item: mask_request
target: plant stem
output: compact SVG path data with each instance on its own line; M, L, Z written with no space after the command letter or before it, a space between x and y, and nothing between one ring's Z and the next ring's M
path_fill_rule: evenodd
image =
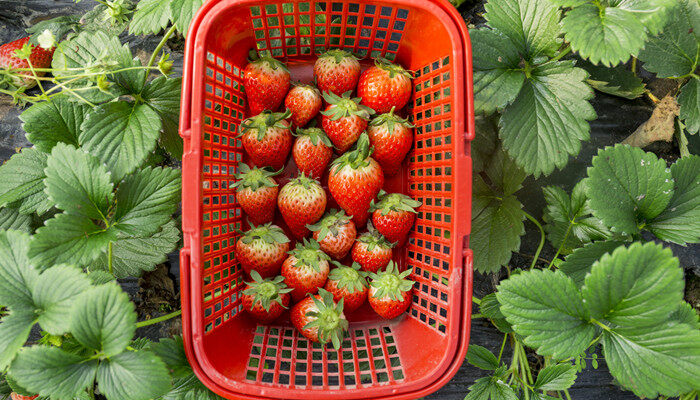
M476 305L481 305L481 299L478 298L474 296L472 298L472 302L478 304Z
M559 60L566 55L572 50L571 47L570 43L567 43L566 47L559 52L559 54L558 54L549 61L555 62Z
M572 226L574 222L570 221L567 227L564 237L555 254L548 266L548 270L552 268L555 261L559 255L563 247L567 240Z
M32 64L30 58L27 58L27 62L31 71L33 77L37 83L37 85L44 96L46 96L46 93L43 87L35 70L34 69Z
M500 349L498 357L498 362L496 363L500 365L500 363L504 350L505 346L508 336L508 334L504 334L504 337Z
M171 313L163 316L143 321L136 323L136 328L139 328L156 324L176 317L180 316L182 313L181 309Z
M567 400L572 400L568 390L569 389L565 389L564 392L565 395Z
M485 317L481 314L477 313L476 314L472 314L471 318L474 319L483 318Z
M149 68L153 66L158 55L163 48L169 38L173 35L176 30L176 26L174 24L165 34L153 52L151 56L147 65ZM144 80L143 84L145 84L148 74L147 74Z
M523 211L526 218L530 220L534 224L538 227L541 236L540 241L532 262L530 268L531 270L535 266L540 253L544 245L545 239L545 234L543 229L540 223L532 216L528 213Z
M110 241L108 245L108 270L109 274L113 275L113 242Z

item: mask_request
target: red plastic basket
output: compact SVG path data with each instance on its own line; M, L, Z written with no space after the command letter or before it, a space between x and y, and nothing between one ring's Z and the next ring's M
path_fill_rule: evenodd
M228 398L255 399L332 399L379 398L413 399L437 390L453 376L464 359L469 339L471 304L472 259L468 244L471 208L471 162L469 151L474 132L470 44L465 23L452 5L442 0L325 1L215 0L207 2L193 21L187 41L180 126L184 143L183 172L183 222L184 244L181 254L183 329L187 354L195 372L210 389ZM387 191L405 193L422 202L408 245L394 252L399 266L413 268L414 296L409 312L392 321L382 320L366 308L350 316L350 330L341 350L326 349L301 337L288 322L275 326L256 325L242 310L240 294L245 278L233 251L238 229L245 228L241 208L236 203L232 185L239 161L246 159L239 139L235 139L246 112L242 73L250 49L257 49L286 61L295 80L310 81L315 54L330 48L343 48L368 57L384 56L415 72L414 93L407 111L416 127L414 146L401 173L384 184ZM287 175L294 175L294 162L290 161Z

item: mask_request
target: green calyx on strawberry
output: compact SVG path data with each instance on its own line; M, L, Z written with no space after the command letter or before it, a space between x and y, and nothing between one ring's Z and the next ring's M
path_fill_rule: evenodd
M331 49L320 55L319 58L329 58L333 59L337 63L341 63L345 59L350 58L354 58L355 60L359 60L355 55L347 51L340 49Z
M308 177L302 172L295 178L289 181L284 187L288 186L292 189L297 188L302 188L305 190L310 190L315 187L320 186L319 181L312 177Z
M249 244L255 241L260 240L266 243L271 244L279 243L281 244L288 243L289 240L280 227L279 227L270 223L260 226L251 226L251 229L243 233L240 240L245 244Z
M319 341L323 343L332 342L333 346L336 350L340 349L342 341L344 337L344 332L348 330L349 324L343 314L344 302L343 298L337 303L334 302L332 294L321 288L319 291L319 296L313 296L312 298L317 311L311 311L307 312L306 317L313 319L303 327L305 330L310 329L317 328Z
M346 152L331 163L331 169L337 174L346 166L356 170L370 165L369 159L373 151L373 147L371 147L368 135L364 131L360 136L357 142L354 150Z
M316 146L320 143L319 142L330 148L334 148L334 146L326 134L322 129L313 127L305 129L299 127L293 135L297 137L307 136L313 145Z
M388 72L390 77L393 78L397 75L403 75L410 79L414 78L413 77L413 73L405 69L399 65L395 64L388 60L381 57L375 58L375 65L379 68Z
M414 282L405 278L411 273L411 269L401 272L399 272L397 265L392 261L390 261L385 270L374 273L368 273L371 280L370 285L377 290L372 296L379 299L387 297L395 301L403 301L403 293L407 292L411 290L415 282Z
M322 241L330 234L336 237L339 233L339 229L351 221L351 217L346 215L344 211L334 209L325 214L320 221L312 225L307 225L308 229L315 232L318 231L318 241Z
M268 312L270 311L270 306L276 302L283 308L287 308L282 302L281 295L293 291L284 284L284 277L278 276L272 279L263 279L257 271L253 270L250 275L254 282L246 282L249 287L243 293L254 297L253 305L259 302L264 309Z
M371 222L367 222L367 228L368 232L362 234L357 240L367 245L367 250L371 252L375 247L380 246L378 247L393 248L397 243L391 243L378 231L374 227Z
M361 267L357 262L353 262L352 266L345 266L336 261L332 261L332 264L337 267L330 271L328 279L337 282L337 288L344 289L349 293L354 293L368 287L366 279L367 274L365 271L361 271Z
M421 206L422 203L413 199L408 196L398 193L388 193L382 190L378 196L379 202L371 201L370 210L372 212L379 210L383 216L392 211L398 212L403 211L412 213L416 213L416 208Z
M315 272L321 272L320 267L320 261L330 261L330 257L320 249L320 245L315 239L304 239L303 242L297 242L295 249L288 252L288 254L294 256L297 260L294 266L298 268L305 266L311 267Z
M289 73L289 71L285 64L274 58L270 56L259 56L256 52L252 51L249 55L249 62L259 65L264 64L269 68L273 70L281 69Z
M259 114L244 121L241 125L242 127L240 136L241 136L251 130L256 130L257 133L256 137L258 141L264 140L267 130L270 128L289 129L289 125L283 122L284 121L291 116L291 111L287 109L284 113L277 113L266 110Z
M389 133L393 133L396 125L402 125L408 128L414 128L416 127L406 119L402 118L394 113L395 109L395 106L387 113L382 114L373 119L369 124L371 126L379 126L386 125Z
M259 168L255 167L251 169L247 164L241 163L239 166L239 172L233 176L238 180L232 187L241 189L244 188L249 188L254 191L262 187L273 187L278 186L273 177L281 173L283 170L275 171L270 171L265 168Z
M323 97L331 106L330 108L321 112L321 114L330 118L330 120L335 121L346 117L357 116L368 121L375 111L366 106L360 104L361 98L350 98L351 91L346 91L341 97L333 93L325 92L323 93Z

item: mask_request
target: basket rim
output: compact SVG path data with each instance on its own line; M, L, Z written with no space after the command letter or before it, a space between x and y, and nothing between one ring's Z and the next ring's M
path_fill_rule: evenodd
M465 248L461 253L456 245L455 251L461 262L460 274L456 275L462 279L461 291L462 300L459 304L458 318L447 333L449 346L438 366L427 376L406 384L356 389L350 389L365 394L368 390L385 392L376 399L411 399L432 393L448 382L458 370L466 354L470 334L472 279L472 251ZM201 232L185 223L183 214L183 233L184 245L181 251L181 299L183 311L183 335L186 353L195 373L204 384L218 394L231 398L266 400L281 397L275 395L291 389L258 386L259 392L237 391L217 383L214 379L227 379L221 376L213 376L206 371L219 373L211 366L201 362L207 360L203 353L203 333L192 325L200 311L192 301L196 290L190 279L192 249L197 248ZM202 80L193 72L196 60L201 61L206 56L200 33L210 27L213 11L246 3L255 3L260 0L209 0L198 12L192 22L187 39L183 76L182 103L180 119L180 133L185 143L185 152L183 156L183 203L186 193L197 193L201 188L198 168L184 168L188 164L201 165L199 146L192 152L192 125L191 106L201 103L201 91L193 94L193 84ZM458 92L462 92L464 120L464 133L455 129L455 139L461 133L468 142L474 137L474 115L472 98L471 45L466 25L456 9L445 0L424 0L410 5L433 12L437 11L447 16L447 20L442 20L443 24L450 23L452 32L461 43L462 57L458 60L462 70L462 76L466 84ZM471 163L469 155L462 160L467 170L455 176L455 186L463 186L471 192L471 183L459 178L462 173L471 175ZM346 392L348 390L296 390L305 398ZM198 197L192 214L201 215L201 204ZM465 235L465 246L468 241L468 218L465 231L454 237L459 238ZM403 4L402 0L381 0L387 3ZM252 382L243 385L256 387ZM470 209L470 198L466 206ZM455 215L458 210L455 202ZM456 146L462 141L456 140Z

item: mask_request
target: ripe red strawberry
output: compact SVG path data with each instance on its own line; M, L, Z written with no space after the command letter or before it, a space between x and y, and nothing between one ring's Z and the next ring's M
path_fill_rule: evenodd
M325 211L327 200L325 192L319 183L315 180L307 177L302 173L296 178L288 182L281 190L278 197L278 206L284 220L294 236L298 239L306 237L309 233L306 224L313 224L319 220Z
M375 65L363 72L359 80L357 91L358 95L362 100L362 104L368 106L377 113L386 113L394 107L398 110L402 109L408 102L412 93L411 73L400 66L392 63L388 60L379 58L375 61Z
M286 120L290 115L289 111L282 113L273 113L266 111L251 118L246 119L242 124L242 143L252 162L259 167L269 166L276 170L283 168L285 164L291 148L293 139L289 124Z
M371 151L368 136L363 133L358 141L357 149L344 154L332 162L328 182L328 186L332 195L342 209L351 216L357 228L364 226L367 219L370 204L377 195L384 183L384 175L378 163L370 157Z
M26 37L4 44L0 48L0 69L6 68L11 70L22 69L22 71L16 71L17 74L24 75L28 77L12 77L12 83L16 86L30 88L36 85L37 81L33 78L31 70L29 70L31 62L31 68L38 69L50 68L55 47L47 49L29 44L30 37ZM30 50L28 58L21 58L16 52L24 50ZM36 71L37 76L44 76L45 72Z
M359 308L367 299L368 285L366 278L366 272L360 270L360 264L354 263L350 266L345 266L335 262L333 263L338 267L331 270L324 289L331 293L335 302L339 302L341 299L344 300L344 310L349 313Z
M370 273L370 285L368 294L368 298L370 305L377 314L386 319L392 319L398 316L408 309L411 299L412 289L414 282L405 278L411 273L410 269L403 272L399 272L398 268L392 260L384 271L376 273Z
M346 92L352 91L356 88L360 75L360 65L358 59L350 53L346 51L338 49L333 49L319 56L314 66L314 78L321 92L333 93L339 96Z
M313 233L313 238L319 242L322 250L332 257L339 260L345 257L352 248L357 233L355 226L350 217L345 214L342 210L334 210L329 211L317 224L307 226Z
M385 175L393 175L397 173L406 155L409 151L413 143L413 136L412 129L414 126L406 120L394 114L394 107L388 113L382 114L371 121L367 130L371 145L374 147L373 157L380 165L383 169Z
M309 128L307 129L297 129L296 134L297 137L292 148L292 155L299 171L310 177L320 180L332 156L333 150L333 146L330 140L324 132L318 128Z
M290 247L289 240L282 230L282 229L275 225L268 224L260 226L253 227L242 235L236 243L235 254L237 259L246 273L250 274L254 270L258 272L262 277L267 278L277 275Z
M342 299L337 304L333 300L333 296L324 289L320 289L318 295L308 297L294 306L291 312L291 322L298 329L301 334L312 342L325 343L331 342L336 350L341 348L345 333L348 329L349 324L343 312L344 305Z
M276 111L282 103L289 89L291 80L289 71L283 63L271 57L263 56L256 60L250 62L245 68L243 72L244 85L250 112L250 115L256 115L266 110Z
M366 107L359 105L360 98L349 98L349 92L347 92L341 97L331 93L324 93L324 98L329 104L327 108L322 112L321 123L323 129L340 153L347 151L358 139L361 134L366 129L372 110Z
M356 240L351 253L352 260L360 265L364 271L371 272L376 272L385 267L391 261L393 244L388 241L368 222L368 232L364 233Z
M11 400L33 400L40 396L37 395L29 396L25 396L12 392L11 395Z
M302 85L301 84L293 87L286 96L285 103L286 108L291 111L291 120L295 127L303 127L319 113L322 105L322 99L319 90L310 85Z
M242 300L243 308L255 319L264 323L269 323L281 316L284 310L288 308L290 301L290 294L291 290L283 283L284 277L278 276L273 279L264 279L254 270L250 272L253 282L248 282L243 292Z
M330 267L329 261L330 257L321 250L319 243L312 239L310 240L304 239L304 242L297 242L295 249L289 252L289 257L283 262L281 273L287 286L292 289L291 296L295 302L300 301L310 293L316 293L320 287L324 285L328 276Z
M370 208L372 212L372 221L377 230L390 241L400 245L404 244L415 220L416 208L421 206L421 203L405 195L398 193L394 193L388 194L382 191L379 195L377 203L373 202Z
M239 172L234 177L239 180L232 187L236 187L236 198L243 210L247 215L250 222L255 225L259 225L272 222L273 221L279 187L273 177L279 173L257 168L250 169L247 164L241 163L239 166Z

